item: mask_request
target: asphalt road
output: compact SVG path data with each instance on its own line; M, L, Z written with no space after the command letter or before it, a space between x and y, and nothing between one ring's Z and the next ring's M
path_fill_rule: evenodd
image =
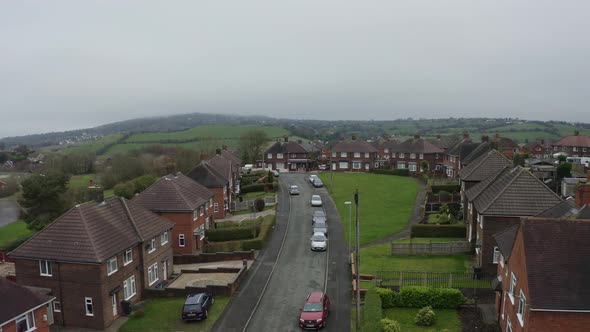
M0 227L14 222L18 219L20 212L19 207L15 200L1 199L0 202Z
M313 291L323 291L325 287L332 304L325 331L350 331L351 281L342 227L335 206L324 188L314 189L307 181L309 173L282 173L280 179L282 188L279 197L279 204L276 227L266 247L262 251L224 313L215 326L215 331L242 331L248 323L246 331L300 331L298 320L300 309L307 295ZM311 219L313 209L310 205L311 194L321 194L328 220L328 228L329 248L327 252L314 252L310 251ZM297 184L301 190L300 196L289 196L286 190L290 184ZM271 278L268 278L276 261L276 266ZM283 239L285 239L280 256L278 255ZM260 297L266 284L264 295Z

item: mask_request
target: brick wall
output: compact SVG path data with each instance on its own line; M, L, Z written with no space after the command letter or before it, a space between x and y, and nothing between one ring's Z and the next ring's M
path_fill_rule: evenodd
M481 252L481 259L480 261L483 275L492 277L496 275L497 271L497 264L493 264L493 258L494 248L496 245L493 235L501 232L506 229L520 223L520 217L497 217L485 216L483 223L483 231L480 225L477 225L477 230L482 241Z
M33 314L35 322L36 332L50 332L50 327L49 322L43 319L43 315L47 315L47 306L42 306L35 310ZM16 325L16 320L2 326L2 332L17 332Z
M239 260L251 260L255 259L255 250L249 251L226 252L222 253L202 253L198 255L174 255L174 264L190 264L210 262L220 261Z
M197 237L193 235L195 229L199 220L194 221L192 212L188 213L157 213L162 217L175 223L170 240L171 240L174 254L188 255L197 253L199 247L197 241ZM183 233L185 240L185 247L179 247L179 235Z
M214 206L211 211L215 219L224 219L226 215L226 212L224 208L224 202L223 187L220 187L216 188L207 188L214 193L213 202L214 204L218 204L218 212L214 212Z
M509 317L514 332L526 330L521 326L517 316L518 305L520 290L522 289L527 299L527 304L530 300L528 282L526 271L526 259L524 255L524 246L522 234L519 230L517 234L513 248L508 263L502 270L501 266L498 270L503 280L502 287L503 289L502 298L504 308L500 307L499 318L500 316L500 325L505 332L507 323ZM516 276L516 282L513 300L507 295L509 291L511 282L511 276L512 272ZM530 310L525 310L524 326L529 331L533 331L528 326L527 320L530 316ZM502 312L505 314L502 319Z

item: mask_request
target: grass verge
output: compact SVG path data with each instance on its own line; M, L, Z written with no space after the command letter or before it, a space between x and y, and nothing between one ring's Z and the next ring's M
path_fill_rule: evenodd
M450 242L461 241L465 241L465 238L452 238L440 237L442 238L434 237L417 237L413 238L404 238L392 241L395 243L427 243L434 242L432 243L441 242Z
M14 243L22 240L29 237L35 233L28 229L26 224L23 220L19 220L15 222L1 227L0 228L0 250L10 247Z
M458 311L455 309L438 309L434 310L436 315L436 322L431 326L419 326L415 324L414 319L420 308L391 308L383 310L383 318L387 318L395 320L399 322L401 326L401 330L405 332L433 332L437 331L460 332L461 330L461 322L459 318Z

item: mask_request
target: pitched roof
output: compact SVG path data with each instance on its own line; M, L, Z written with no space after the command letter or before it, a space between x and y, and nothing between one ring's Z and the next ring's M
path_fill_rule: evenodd
M278 141L272 145L269 149L267 149L265 153L281 153L285 154L294 153L307 153L308 151L307 149L303 147L300 143L292 141L284 142Z
M465 137L467 138L462 138L461 140L457 141L447 149L447 154L452 155L459 155L461 150L463 146L472 146L472 150L471 148L470 153L474 148L478 146L478 143L474 143L470 137ZM463 156L464 158L468 153Z
M518 166L507 172L505 172L479 194L477 198L473 201L475 207L480 214L489 215L515 216L533 216L562 201L562 199L531 173L522 167Z
M135 202L114 196L105 199L104 203L88 202L76 206L68 211L30 239L10 253L10 256L17 258L44 259L58 261L89 263L100 263L123 251L172 228L172 223L145 209Z
M445 136L438 135L436 138L433 138L427 139L428 142L441 149L446 150L447 150L454 146L459 142L457 141L461 141L464 139L458 139L457 135Z
M476 143L478 145L472 148L470 153L468 153L465 157L461 159L461 163L465 165L469 165L470 164L486 153L492 150L491 144L489 142L485 141L486 142Z
M19 316L54 299L53 297L36 293L27 288L4 278L0 278L0 294L2 294L2 301L0 301L0 325L17 318Z
M487 188L510 168L509 166L505 166L498 169L496 174L492 174L482 181L478 183L474 186L470 188L465 191L465 195L468 201L473 201Z
M372 145L377 149L387 149L394 150L398 147L400 143L398 140L393 140L388 139L384 140L381 140L372 142L371 145Z
M520 231L522 232L530 299L527 299L532 309L567 310L590 310L590 266L587 261L590 254L590 247L587 242L590 237L590 221L573 220L541 219L534 219L520 223Z
M491 150L486 153L481 155L459 171L459 175L462 181L482 181L492 175L497 174L497 172L507 166L511 166L512 162L496 150Z
M513 246L519 227L519 225L515 225L512 227L508 228L501 232L493 235L496 242L500 251L506 260L510 257Z
M333 152L359 152L361 153L366 152L373 153L379 151L375 147L365 141L361 140L353 140L351 141L344 141L336 143L331 150Z
M590 139L588 136L584 135L571 135L566 137L565 137L560 140L559 141L554 143L553 145L558 146L569 146L586 147L590 147Z
M229 159L225 158L220 155L216 155L206 160L208 161L206 162L217 171L223 178L228 180L229 182L229 178L231 175L232 171L234 171L233 162Z
M202 161L186 175L190 178L200 184L208 188L216 188L223 187L228 184L228 179L220 174L206 161Z
M186 212L193 211L206 202L215 194L204 186L194 181L190 178L180 173L173 175L168 175L161 178L133 199L133 201L151 211L164 212Z
M536 215L536 217L543 218L566 218L573 214L576 211L575 206L575 200L571 198L568 198L550 207L546 210Z
M241 164L241 158L232 152L227 150L222 150L221 152L221 156L225 158L230 160L239 167Z
M424 154L433 153L443 153L444 150L434 145L426 140L422 138L411 138L399 144L395 150L399 152L424 153Z

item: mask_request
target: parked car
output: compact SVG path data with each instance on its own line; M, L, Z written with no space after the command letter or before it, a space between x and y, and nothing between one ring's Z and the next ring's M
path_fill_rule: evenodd
M330 301L328 295L322 292L312 292L307 297L304 305L301 309L299 320L299 326L305 329L318 329L322 327L326 327L326 322L329 312Z
M320 195L312 195L311 200L311 206L315 206L320 207L322 206L322 201Z
M203 293L197 293L193 294L189 294L186 299L183 307L182 314L182 320L197 320L206 319L208 316L208 310L214 302L214 298L211 294Z
M316 222L322 222L326 223L327 222L327 218L325 212L322 210L316 210L313 212L312 221L312 225Z
M319 179L319 177L317 175L313 174L309 176L309 180L310 184L314 185L313 184L315 179Z
M328 234L328 227L327 223L323 222L315 222L312 227L313 229L312 231L315 235L315 233L320 232L324 234L326 237Z
M314 251L325 251L327 248L327 238L323 232L318 232L314 233L310 240L311 240L311 250Z
M300 193L299 187L296 185L291 185L289 188L289 194L292 195L299 195Z
M313 181L312 185L316 188L320 188L323 187L323 184L320 178L318 177L316 177Z

